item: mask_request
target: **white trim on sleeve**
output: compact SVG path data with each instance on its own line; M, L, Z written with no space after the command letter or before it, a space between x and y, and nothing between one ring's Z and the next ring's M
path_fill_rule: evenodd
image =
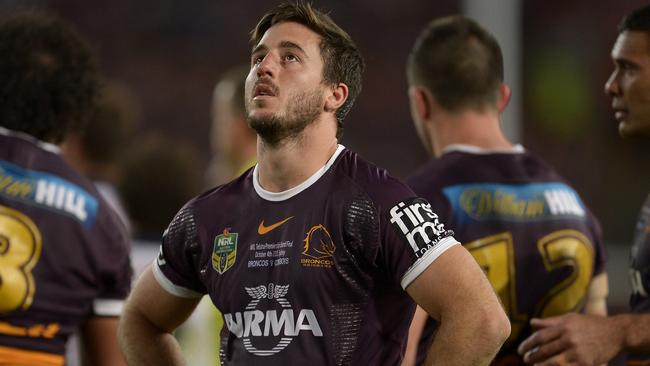
M401 280L401 286L404 290L432 263L449 248L460 243L453 237L449 236L449 237L444 238L431 249L426 252L423 257L418 260L406 271Z
M203 296L203 294L187 288L173 284L163 273L158 264L156 259L152 265L154 277L157 281L165 290L171 294L179 297L188 298L199 298Z
M107 316L114 317L119 316L122 312L124 300L118 299L95 299L93 302L93 314L100 316Z

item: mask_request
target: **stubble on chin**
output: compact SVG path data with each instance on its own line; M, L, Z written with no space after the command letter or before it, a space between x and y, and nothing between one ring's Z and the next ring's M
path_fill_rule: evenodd
M297 94L292 96L289 100L284 113L272 113L264 115L251 117L248 110L248 124L258 135L267 144L271 146L277 146L284 141L297 138L304 129L316 120L322 111L323 97L320 90L314 90L314 91Z

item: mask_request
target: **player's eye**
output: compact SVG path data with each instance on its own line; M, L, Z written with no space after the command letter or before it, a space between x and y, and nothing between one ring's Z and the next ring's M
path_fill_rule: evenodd
M619 69L623 71L631 71L635 69L636 69L635 65L629 62L622 61L618 63L618 65Z
M262 62L262 61L264 58L264 56L262 55L253 55L251 58L252 65L257 65Z
M298 57L296 55L292 54L288 53L290 54L283 55L285 56L283 57L285 62L296 62L300 61Z

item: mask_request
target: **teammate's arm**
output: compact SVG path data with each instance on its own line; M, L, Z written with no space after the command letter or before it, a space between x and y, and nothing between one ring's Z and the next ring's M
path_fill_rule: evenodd
M148 268L141 276L127 301L119 324L118 337L121 348L129 365L185 365L179 345L172 333L178 326L188 318L199 302L201 298L183 298L172 295L160 286L154 277L152 270Z
M87 320L82 326L80 340L82 363L85 366L119 366L126 365L118 344L117 339L118 317L94 317Z
M606 302L609 291L608 282L608 277L606 273L601 273L593 278L590 284L584 309L584 313L588 314L606 316L607 314L607 306Z
M469 252L460 245L454 245L439 257L406 288L411 297L432 317L440 322L439 327L427 359L426 365L488 365L510 333L510 323L485 275Z
M524 356L524 361L529 364L552 365L552 363L545 362L554 355L563 354L567 362L572 362L583 365L593 365L602 364L610 360L623 349L631 351L644 352L650 352L650 314L624 314L608 317L570 313L561 316L542 319L532 319L530 324L539 329L523 342L518 349L519 353Z
M424 330L428 315L420 306L417 306L409 330L406 351L401 366L415 366L417 359L417 353L420 339Z

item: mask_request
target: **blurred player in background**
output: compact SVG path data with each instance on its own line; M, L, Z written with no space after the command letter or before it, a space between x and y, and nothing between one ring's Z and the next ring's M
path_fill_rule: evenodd
M417 40L409 57L407 69L411 110L416 128L427 150L436 158L407 180L417 194L431 202L433 210L449 220L456 236L480 264L498 294L511 322L512 332L496 359L494 364L511 365L524 364L515 347L531 332L527 321L533 316L542 317L584 310L596 314L606 314L607 277L604 271L604 251L599 225L575 191L551 167L519 145L513 145L504 135L500 126L500 116L507 105L512 92L503 80L503 64L501 50L494 37L473 20L460 16L453 16L435 20L426 27ZM438 324L419 308L414 319L409 340L409 363L413 361L418 340L417 364L421 364Z
M630 274L632 293L630 299L631 314L623 314L607 317L601 317L573 314L547 319L532 319L532 325L540 329L526 340L520 347L520 352L529 364L554 365L547 359L559 353L568 361L580 365L598 365L607 362L623 350L628 350L627 364L631 366L650 365L650 195L643 205L636 225L631 253ZM650 138L650 6L646 6L633 12L624 18L619 26L619 34L611 52L614 70L605 85L605 92L611 96L619 133L623 137L641 137Z
M69 336L80 326L85 365L123 365L123 360L117 345L116 328L123 301L129 290L131 278L128 253L128 237L125 227L101 197L91 182L83 177L64 161L57 145L72 131L79 131L93 108L98 92L98 81L94 60L81 37L60 20L42 13L24 13L1 18L0 23L0 169L0 365L41 366L64 365L65 344Z
M131 365L183 364L183 358L171 333L193 310L206 292L224 315L227 325L222 333L221 363L265 365L308 364L398 365L401 361L407 332L416 301L441 322L434 346L437 365L487 365L509 333L509 325L495 295L480 268L465 249L456 242L424 200L415 196L409 188L337 143L343 120L360 90L363 59L350 37L324 14L303 3L284 4L263 16L252 34L251 66L246 85L247 119L258 135L258 164L239 178L191 200L175 217L164 236L159 257L150 270L145 272L133 291L120 323L120 343Z
M246 117L244 98L245 82L249 69L249 65L240 65L232 68L222 75L214 90L212 102L212 123L210 135L210 140L213 156L207 171L207 184L209 188L225 183L242 174L255 164L256 160L257 135L248 125Z
M214 89L211 106L211 112L212 122L210 134L210 142L213 155L206 172L206 178L207 188L212 188L218 185L226 183L239 176L255 165L257 148L257 134L248 125L244 100L246 78L250 69L249 65L241 65L230 68L222 75ZM223 327L223 316L215 307L208 297L204 296L193 315L184 323L179 332L183 336L177 337L189 364L214 364L215 359L219 365L220 338L219 334ZM186 351L201 345L199 350L192 352ZM216 347L205 347L205 344L212 344ZM206 324L214 324L214 328L207 327Z
M103 87L97 104L83 130L70 132L61 146L63 155L68 163L91 180L107 202L115 211L130 231L130 222L120 194L116 188L122 175L120 167L126 149L130 144L130 140L135 130L135 124L137 117L137 109L133 102L133 98L125 87L115 83L107 83Z

